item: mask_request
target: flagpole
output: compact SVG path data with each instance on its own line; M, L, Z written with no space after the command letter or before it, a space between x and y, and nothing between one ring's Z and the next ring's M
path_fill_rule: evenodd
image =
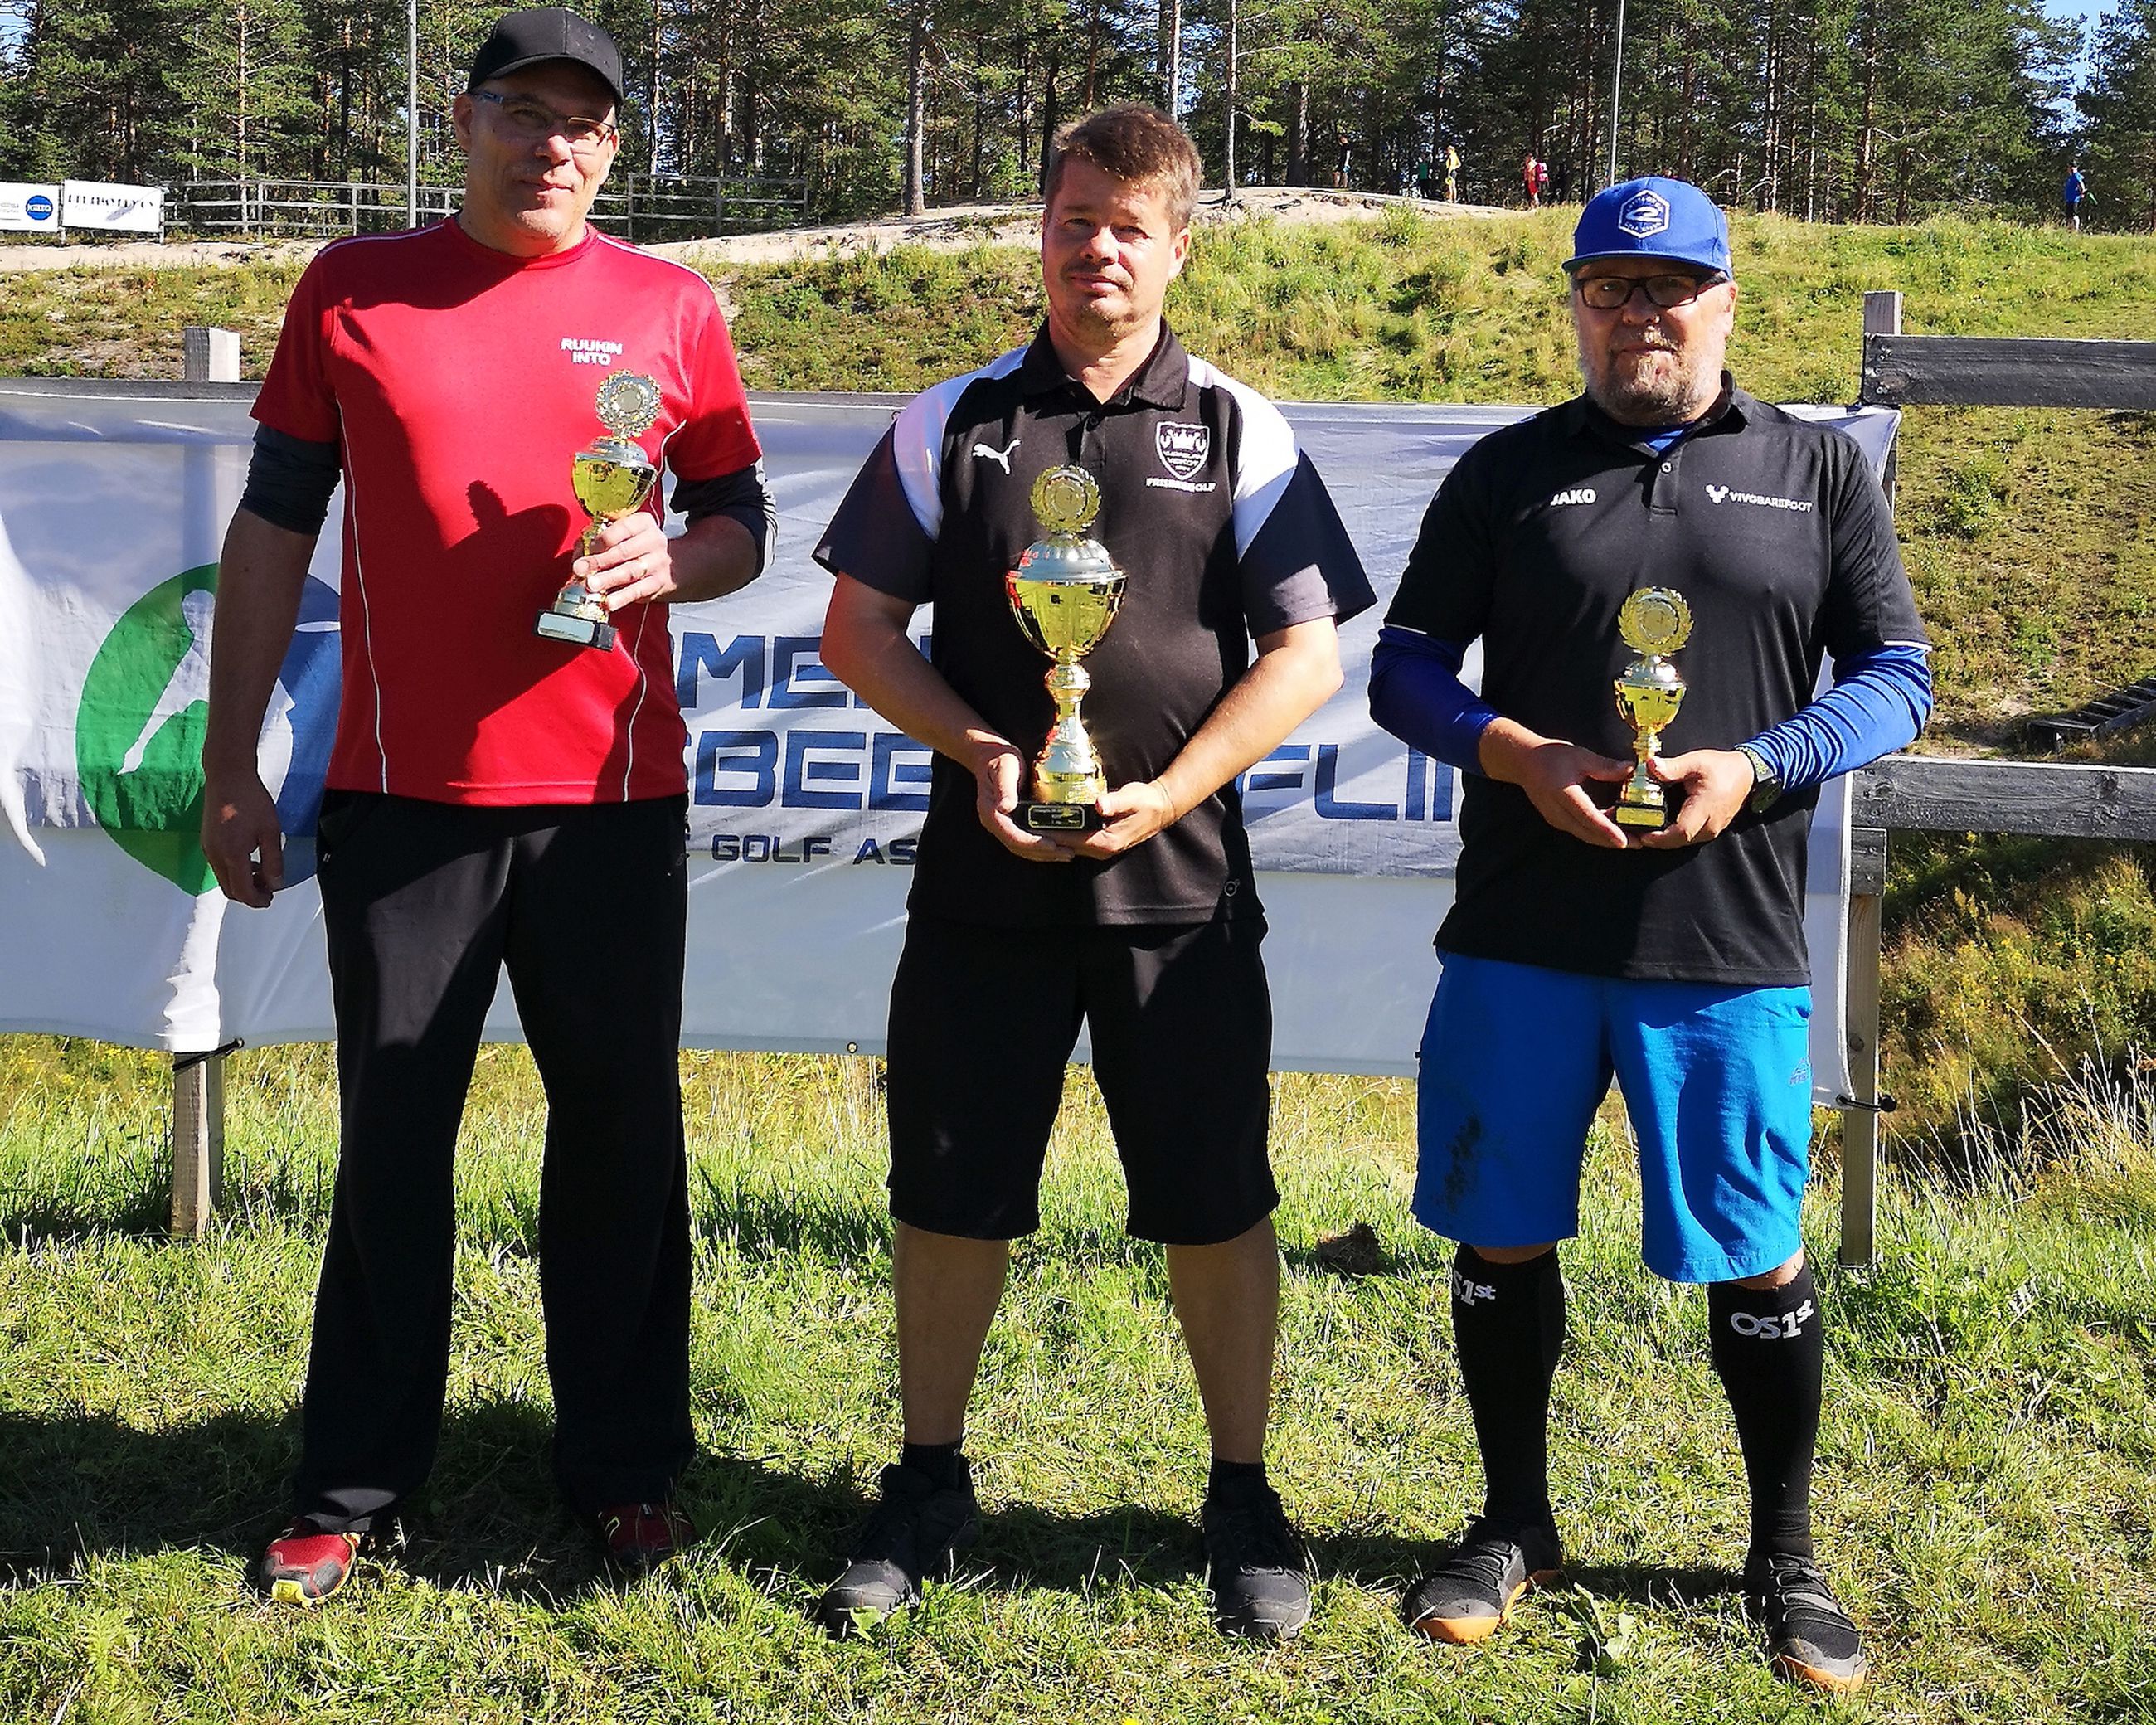
M408 155L407 228L418 227L418 0L408 0Z

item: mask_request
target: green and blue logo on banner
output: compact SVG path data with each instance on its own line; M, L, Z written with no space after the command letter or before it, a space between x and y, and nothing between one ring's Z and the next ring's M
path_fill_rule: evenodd
M152 588L121 614L99 648L85 677L75 728L76 763L83 796L95 820L128 855L192 895L204 892L214 884L198 838L203 810L203 743L206 734L209 624L218 570L213 562L187 570ZM316 824L335 724L340 689L336 593L311 576L303 588L297 630L281 666L269 722L290 727L288 761L273 790L285 835L287 883L312 874Z

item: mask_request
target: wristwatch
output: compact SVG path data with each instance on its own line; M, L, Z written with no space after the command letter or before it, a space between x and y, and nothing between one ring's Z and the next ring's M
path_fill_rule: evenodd
M1748 800L1748 808L1753 813L1763 812L1782 796L1784 787L1780 777L1762 752L1748 743L1738 747L1737 752L1745 758L1753 771L1754 787Z

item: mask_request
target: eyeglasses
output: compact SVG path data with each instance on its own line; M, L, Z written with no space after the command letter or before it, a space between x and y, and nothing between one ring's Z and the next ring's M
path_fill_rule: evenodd
M1642 278L1618 275L1600 275L1575 281L1574 288L1583 303L1597 311L1617 311L1628 305L1637 290L1644 290L1653 306L1670 310L1692 301L1700 293L1727 279L1718 274L1703 277L1681 274L1665 274Z
M468 93L475 99L497 105L505 127L513 136L535 142L559 135L578 153L592 153L618 134L619 128L611 123L588 118L564 116L530 97L475 89Z

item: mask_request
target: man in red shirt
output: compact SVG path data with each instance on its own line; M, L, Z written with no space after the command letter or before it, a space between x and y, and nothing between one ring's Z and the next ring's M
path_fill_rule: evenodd
M673 693L666 605L728 593L755 577L767 548L771 508L727 329L703 278L598 234L585 219L619 146L619 52L603 30L558 8L502 16L452 110L467 165L461 210L437 226L327 247L300 280L259 400L255 459L221 558L207 742L204 850L228 897L259 907L284 884L282 834L256 763L257 739L331 489L343 476L342 700L319 829L319 871L338 1034L343 1140L306 1385L292 1522L262 1556L257 1579L274 1598L311 1604L341 1585L361 1546L419 1486L432 1464L445 1393L454 1249L453 1147L483 1021L505 963L550 1107L539 1209L557 1486L618 1561L649 1564L692 1535L671 1494L694 1450L688 1400L689 1241L677 1059L685 918L684 728ZM657 412L640 444L672 470L687 532L670 539L654 503L605 527L583 557L570 457L599 433L598 387L631 373L650 381ZM533 621L572 572L603 600L619 638L599 650L536 637Z

